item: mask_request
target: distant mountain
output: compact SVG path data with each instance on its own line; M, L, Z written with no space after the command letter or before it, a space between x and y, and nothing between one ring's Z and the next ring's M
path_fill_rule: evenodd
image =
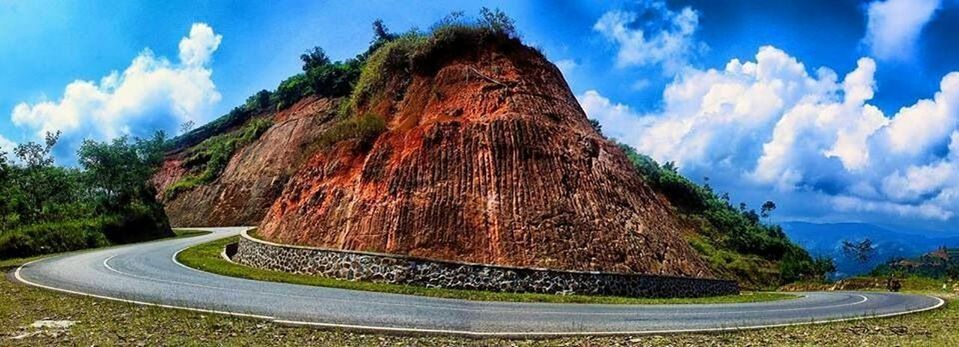
M865 273L894 258L913 258L932 251L942 246L951 247L959 247L959 236L947 236L935 231L928 231L917 228L913 229L894 228L862 223L844 223L822 224L802 222L785 222L780 224L790 239L804 247L814 256L826 256L834 259L837 266L836 277L846 277ZM861 263L842 254L841 245L843 240L857 241L868 238L872 240L877 250L874 256L866 263Z

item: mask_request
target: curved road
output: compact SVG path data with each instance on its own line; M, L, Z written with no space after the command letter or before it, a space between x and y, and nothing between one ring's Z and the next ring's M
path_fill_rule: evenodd
M251 316L283 323L359 329L453 334L477 336L542 336L588 334L638 334L751 328L894 315L936 308L944 302L934 297L886 293L824 292L803 293L802 299L757 303L699 305L611 305L481 302L390 294L257 281L222 276L187 268L173 259L177 252L189 246L236 234L244 228L210 228L214 233L202 236L145 243L52 257L24 265L14 273L17 279L30 285L67 292L138 303Z

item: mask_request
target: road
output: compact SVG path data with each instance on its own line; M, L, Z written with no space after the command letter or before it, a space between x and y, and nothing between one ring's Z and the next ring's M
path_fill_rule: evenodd
M30 285L67 292L138 303L249 316L283 323L366 330L453 334L458 335L528 337L532 336L630 334L739 329L894 315L936 308L943 304L942 299L926 296L871 292L819 292L803 293L801 298L774 302L697 305L614 305L482 302L370 292L256 281L222 276L189 268L173 260L176 252L193 245L236 234L243 228L208 228L214 233L201 236L130 245L52 257L27 264L16 270L15 278Z

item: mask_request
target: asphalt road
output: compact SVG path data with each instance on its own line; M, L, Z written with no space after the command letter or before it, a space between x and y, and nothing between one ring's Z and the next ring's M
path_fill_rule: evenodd
M757 303L694 305L612 305L482 302L369 292L256 281L222 276L187 268L173 259L177 252L190 246L239 233L242 228L216 228L208 235L124 246L47 258L23 266L15 272L16 278L28 284L55 290L139 303L253 316L282 323L375 330L390 330L467 335L534 336L589 334L634 334L750 328L894 315L940 307L943 301L935 297L873 292L810 292L797 299Z

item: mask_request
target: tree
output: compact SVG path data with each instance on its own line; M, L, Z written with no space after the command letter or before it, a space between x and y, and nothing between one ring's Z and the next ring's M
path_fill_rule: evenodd
M867 238L857 242L846 240L842 240L842 252L848 257L850 257L861 263L865 263L869 261L875 253L876 249L871 239Z
M115 212L134 200L142 198L148 188L148 182L162 161L163 147L166 135L162 132L157 132L151 139L135 139L131 142L126 136L117 138L110 142L99 142L85 139L78 151L79 163L84 169L94 193L98 198L99 205L107 212Z
M270 105L272 93L266 90L261 90L248 98L245 104L246 109L250 111L258 111L256 112L267 110Z
M597 133L602 134L602 127L600 123L595 119L590 118L588 120L591 126Z
M310 88L309 82L306 75L301 73L293 76L281 82L273 96L276 100L277 110L291 106L303 97L309 94ZM238 111L243 113L244 110Z
M192 120L188 120L180 125L180 132L181 134L185 134L189 132L194 128L195 124L196 123Z
M331 62L321 47L315 47L312 49L307 51L299 57L303 62L302 68L304 72L309 71L312 69L322 66L330 64Z
M481 17L480 24L495 32L503 33L512 38L517 38L518 36L515 26L515 21L499 9L491 9L484 7L480 10Z
M669 172L673 173L677 173L678 172L678 168L675 163L676 162L671 161L667 161L662 165L662 169Z
M767 201L762 204L761 207L761 211L760 215L764 218L768 218L770 216L771 212L775 210L777 208L776 204L772 201L767 200Z
M54 159L51 154L53 147L56 145L62 132L58 131L53 133L47 131L43 145L31 141L26 143L17 145L14 150L15 154L26 167L31 168L36 168L49 166L54 163Z
M10 179L12 175L12 167L9 165L6 152L0 150L0 234L7 230L8 219L13 209L14 201L12 194L13 185Z
M828 278L829 274L833 273L837 270L833 259L826 257L816 257L813 261L813 265L814 271L817 276L821 280L825 280Z
M85 140L78 151L79 163L84 168L85 184L89 190L90 197L95 203L95 214L111 218L111 222L103 226L102 234L112 243L124 243L162 237L170 234L169 223L161 205L156 199L156 190L150 182L153 175L162 163L166 139L165 135L162 131L147 139L136 138L131 141L126 137L121 137L108 142Z
M63 207L68 204L78 202L74 192L78 189L75 170L54 166L54 159L52 155L52 149L57 143L61 133L58 131L54 133L47 132L43 145L32 141L15 146L14 152L19 160L18 167L12 170L9 180L10 186L6 192L8 201L12 201L13 208L11 212L17 216L18 224L28 224L43 220L47 220L60 218L72 211Z
M374 39L372 45L376 45L385 42L391 41L397 38L397 35L390 33L388 29L385 25L382 19L376 19L373 23Z

